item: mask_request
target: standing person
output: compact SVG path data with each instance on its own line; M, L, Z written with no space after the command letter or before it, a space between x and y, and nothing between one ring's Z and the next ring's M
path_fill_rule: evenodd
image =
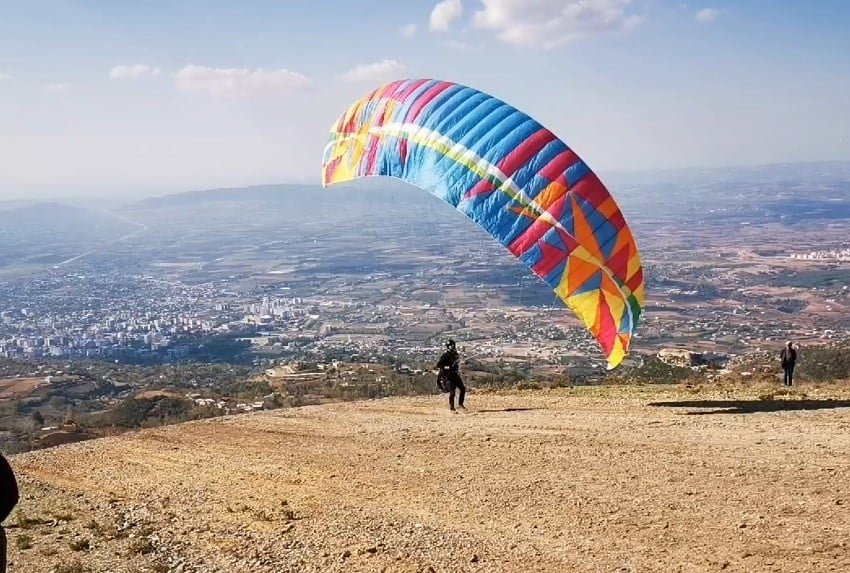
M0 573L6 573L7 541L5 531L2 526L2 522L6 520L17 503L19 496L17 484L14 474L10 465L4 456L0 453Z
M793 377L793 373L797 357L797 353L793 346L792 342L788 341L785 348L781 352L780 356L781 362L781 366L784 372L783 381L783 386L792 386Z
M445 344L447 349L440 358L436 366L439 372L438 377L448 389L449 393L449 405L452 412L456 411L455 406L455 392L459 389L458 402L458 408L465 409L464 402L466 390L459 373L459 365L460 359L454 339L448 339Z

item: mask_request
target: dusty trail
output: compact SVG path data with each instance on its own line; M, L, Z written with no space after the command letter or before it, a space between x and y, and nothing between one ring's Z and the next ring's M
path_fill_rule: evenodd
M78 560L92 571L728 571L850 571L850 554L850 390L834 386L827 390L805 389L814 409L729 413L730 404L668 405L677 400L732 399L719 394L692 394L675 388L585 389L470 395L471 411L454 417L441 409L444 401L436 398L397 399L302 408L191 423L18 456L12 461L23 478L25 516L52 522L10 531L10 536L31 535L32 548L13 551L14 571L48 571L56 564ZM771 409L739 389L733 396L750 409ZM68 544L88 540L91 549L74 552Z

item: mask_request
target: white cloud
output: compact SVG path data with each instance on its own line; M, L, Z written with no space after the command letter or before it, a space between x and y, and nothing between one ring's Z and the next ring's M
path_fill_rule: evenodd
M700 10L696 13L694 18L697 22L704 23L712 23L716 21L720 15L719 10L712 8L705 8Z
M140 78L149 75L156 76L160 74L159 68L152 68L151 66L142 64L137 64L133 65L119 65L111 69L108 76L112 79L125 80L131 80Z
M175 79L178 90L185 92L227 96L246 96L264 93L275 93L288 92L305 89L312 85L311 79L302 74L283 69L274 70L235 68L215 68L193 65L187 65L177 72Z
M448 32L452 23L459 19L463 13L463 8L461 0L443 0L435 5L430 15L430 29L433 31L444 32Z
M7 81L9 81L13 79L13 76L7 74L1 73L0 74L0 82Z
M389 59L385 59L379 62L358 65L338 77L342 81L349 82L372 81L382 79L389 79L405 71L407 67L395 60Z
M416 24L407 24L401 28L400 32L402 36L409 38L415 36L417 31L417 27Z
M45 90L49 92L56 93L65 93L71 90L71 84L67 83L55 83L51 84L45 86Z
M643 21L640 16L629 11L630 0L481 0L483 7L475 13L473 23L477 28L494 31L502 41L519 46L551 48L584 37L631 29Z

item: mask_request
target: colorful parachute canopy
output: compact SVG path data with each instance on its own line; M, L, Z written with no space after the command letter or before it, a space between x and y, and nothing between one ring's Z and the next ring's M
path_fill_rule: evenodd
M558 297L570 307L597 340L606 355L609 368L617 367L626 354L644 304L643 272L636 244L621 212L604 185L574 151L536 121L502 101L474 89L449 82L423 79L391 82L354 103L333 126L323 160L323 186L367 176L391 176L427 190L474 220L553 288Z

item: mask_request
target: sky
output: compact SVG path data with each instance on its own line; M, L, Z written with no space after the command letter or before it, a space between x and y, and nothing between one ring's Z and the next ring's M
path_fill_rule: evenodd
M850 159L850 2L831 0L813 2L757 0L684 2L656 0L299 0L226 2L213 0L137 1L0 0L0 199L92 196L135 197L198 189L287 182L319 183L322 152L329 128L350 103L390 79L430 77L463 83L497 96L533 116L567 142L597 172L731 166Z

